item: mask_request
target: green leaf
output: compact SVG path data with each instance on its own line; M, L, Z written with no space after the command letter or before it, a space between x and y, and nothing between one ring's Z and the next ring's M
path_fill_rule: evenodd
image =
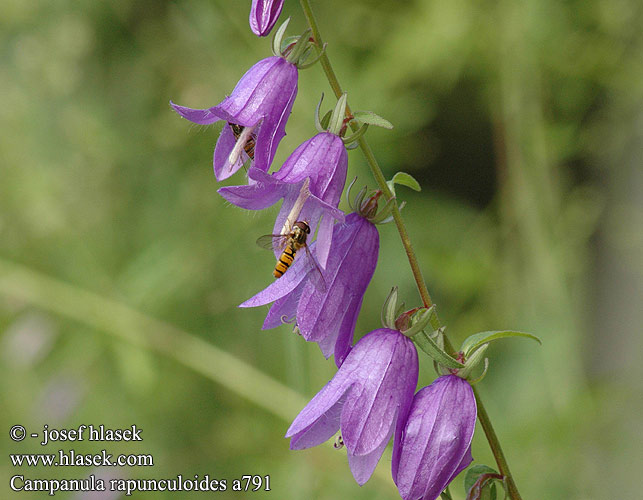
M421 187L417 180L409 174L404 172L397 172L389 182L406 186L416 191L421 191Z
M465 366L450 356L435 343L423 330L410 338L426 353L439 364L452 369L461 369Z
M356 119L363 123L380 127L388 129L393 129L393 125L389 121L378 115L372 112L368 111L356 111L352 113Z
M464 353L465 357L469 357L472 352L484 344L497 340L505 338L516 337L528 338L537 341L540 345L543 342L536 336L528 333L516 331L487 331L485 332L480 332L472 335L463 342L460 350Z

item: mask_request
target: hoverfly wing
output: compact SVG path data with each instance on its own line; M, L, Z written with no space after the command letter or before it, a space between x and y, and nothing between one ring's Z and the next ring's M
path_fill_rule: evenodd
M289 238L289 235L274 235L268 234L260 237L256 240L256 244L260 247L268 250L275 251L281 251L284 249Z
M309 273L310 271L310 278L309 278L317 290L323 293L325 293L327 289L325 280L323 274L319 265L317 261L312 252L307 245L305 245L306 259L307 259L306 268Z

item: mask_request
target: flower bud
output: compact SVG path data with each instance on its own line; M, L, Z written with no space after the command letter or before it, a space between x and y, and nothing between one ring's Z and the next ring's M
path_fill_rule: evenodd
M404 500L436 500L451 481L472 462L471 446L475 425L477 409L473 391L468 382L454 375L446 375L438 378L431 385L420 390L415 396L405 424L400 444L394 452L392 466L393 477L401 495Z
M252 3L249 19L250 29L258 36L264 37L269 34L278 19L283 7L283 0L253 0Z

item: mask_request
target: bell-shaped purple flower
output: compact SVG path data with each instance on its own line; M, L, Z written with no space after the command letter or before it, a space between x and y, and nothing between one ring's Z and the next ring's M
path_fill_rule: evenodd
M342 220L343 214L337 209L346 178L348 162L346 149L341 137L329 132L322 132L301 144L287 159L280 170L271 175L257 168L250 168L249 173L250 183L246 185L223 187L217 191L230 203L245 209L256 210L267 208L283 198L284 200L274 226L273 234L281 234L286 221L301 193L302 185L308 179L310 195L296 219L307 221L310 227L314 229L321 219L321 223L318 231L316 256L322 267L326 267L335 219Z
M412 400L418 377L418 360L416 348L411 340L394 329L378 329L364 336L350 352L334 377L308 404L295 419L285 435L291 439L290 449L303 449L318 445L333 436L339 429L347 449L349 464L355 480L361 485L369 479L394 431L397 442Z
M249 23L252 31L258 36L267 36L270 32L278 19L283 7L283 0L252 0L252 4L249 19Z
M394 452L392 466L393 478L403 499L408 500L435 500L452 480L472 462L471 446L475 425L477 408L472 388L467 381L455 375L446 375L438 378L431 385L420 390L414 397L411 409L406 421L400 445Z
M286 123L291 111L297 92L298 70L296 66L281 57L270 57L260 61L247 71L237 84L232 93L216 106L205 109L191 109L171 103L174 110L188 120L198 124L211 124L222 119L227 122L221 132L214 151L214 170L217 180L224 180L236 172L249 158L253 159L254 167L264 172L268 170L276 152L278 144L284 136Z
M337 366L341 365L349 351L355 326L365 291L375 270L379 248L379 236L375 225L355 212L347 216L345 223L334 225L331 248L324 276L325 287L318 287L312 279L317 271L313 268L309 269L307 277L297 277L295 273L302 273L301 267L306 256L301 256L302 263L296 268L298 258L293 266L285 275L258 294L243 303L240 307L252 307L274 302L263 325L263 329L273 328L282 324L284 318L294 318L299 331L306 340L317 342L326 358L334 353ZM315 252L317 245L313 243L310 250Z

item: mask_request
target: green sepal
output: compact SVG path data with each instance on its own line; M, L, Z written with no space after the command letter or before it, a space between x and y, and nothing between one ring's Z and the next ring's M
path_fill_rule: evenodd
M482 373L477 377L473 379L468 379L469 384L473 386L482 380L483 380L487 373L489 366L489 360L488 358L484 358L484 367Z
M412 189L416 191L421 191L421 187L417 180L413 178L410 174L403 172L397 172L391 180L387 181L387 184L392 193L395 194L395 184L403 185Z
M324 97L324 93L322 92L320 99L316 107L314 116L316 129L317 129L319 133L323 133L325 130L323 127L322 122L320 119L319 114L322 102ZM326 114L330 117L328 113Z
M324 131L328 130L329 125L331 116L333 112L333 110L328 110L321 120L321 124L322 128Z
M443 500L453 500L451 495L448 489L448 485L447 487L440 495L440 499Z
M346 195L346 201L351 211L355 211L355 209L351 200L351 194L353 187L357 181L357 176L355 176L353 180L350 182L348 187L345 191Z
M465 474L464 483L464 488L467 495L466 500L496 500L497 496L497 492L495 482L496 480L501 481L501 479L493 476L499 476L498 472L489 466L482 464L478 464L469 468ZM483 484L477 484L481 479ZM480 478L486 475L486 478Z
M465 367L458 372L458 376L462 378L467 379L470 377L471 373L483 359L484 354L487 348L488 348L488 344L485 344L478 349L473 352L470 357L465 360Z
M374 224L381 224L385 220L391 216L392 211L393 207L396 202L396 198L392 196L386 203L378 212L375 216L369 219L370 222Z
M290 18L287 18L281 25L275 33L272 40L272 51L275 56L281 56L282 54L281 50L283 38L288 25L290 21Z
M429 325L431 317L434 313L434 306L431 306L430 308L417 311L411 318L411 323L409 328L400 332L411 338L423 330Z
M347 102L347 93L343 93L339 98L335 107L333 110L329 121L328 132L332 133L339 136L341 130L343 126L343 122L345 117Z
M394 219L393 215L390 215L377 223L381 225L386 224L392 222ZM402 201L398 207L398 210L400 213L405 206L407 201Z
M446 326L441 326L430 335L432 339L434 339L436 343L440 349L444 350L444 333L446 329ZM453 374L450 370L433 360L433 366L436 373L439 376Z
M396 312L398 308L398 287L394 286L389 294L386 299L381 311L381 319L382 325L386 328L395 329L395 321L397 317Z
M311 32L311 28L305 30L294 45L291 50L285 58L289 62L296 65L300 64L304 54L308 48L309 38Z
M439 347L430 337L430 336L423 331L421 331L410 338L416 343L416 345L426 353L436 362L440 365L452 369L460 369L464 368L464 365L456 360Z
M376 126L388 129L393 129L393 124L387 120L380 116L375 113L368 111L354 111L353 116L362 123Z
M285 37L281 42L280 49L280 53L284 53L282 52L290 45L296 43L299 39L299 35L290 35L292 36Z
M356 212L360 210L362 204L368 190L368 186L364 186L357 194L352 202L347 194L347 200L350 207L352 211ZM351 188L357 180L357 176L349 188L349 193Z
M317 53L312 59L309 57L310 51L305 52L302 58L303 62L298 65L298 69L302 70L307 69L311 67L317 63L325 53L327 47L327 43L324 43L323 47Z
M399 304L395 312L395 318L399 317L404 311L405 309L405 303L403 302L400 304Z
M486 331L474 334L464 340L460 349L464 354L466 359L470 356L472 352L484 344L505 338L516 337L528 338L537 341L540 345L543 342L536 336L525 332L513 331Z
M348 137L343 137L342 139L345 145L351 145L351 144L356 142L359 138L363 136L367 130L369 125L367 124L362 124L359 129Z

